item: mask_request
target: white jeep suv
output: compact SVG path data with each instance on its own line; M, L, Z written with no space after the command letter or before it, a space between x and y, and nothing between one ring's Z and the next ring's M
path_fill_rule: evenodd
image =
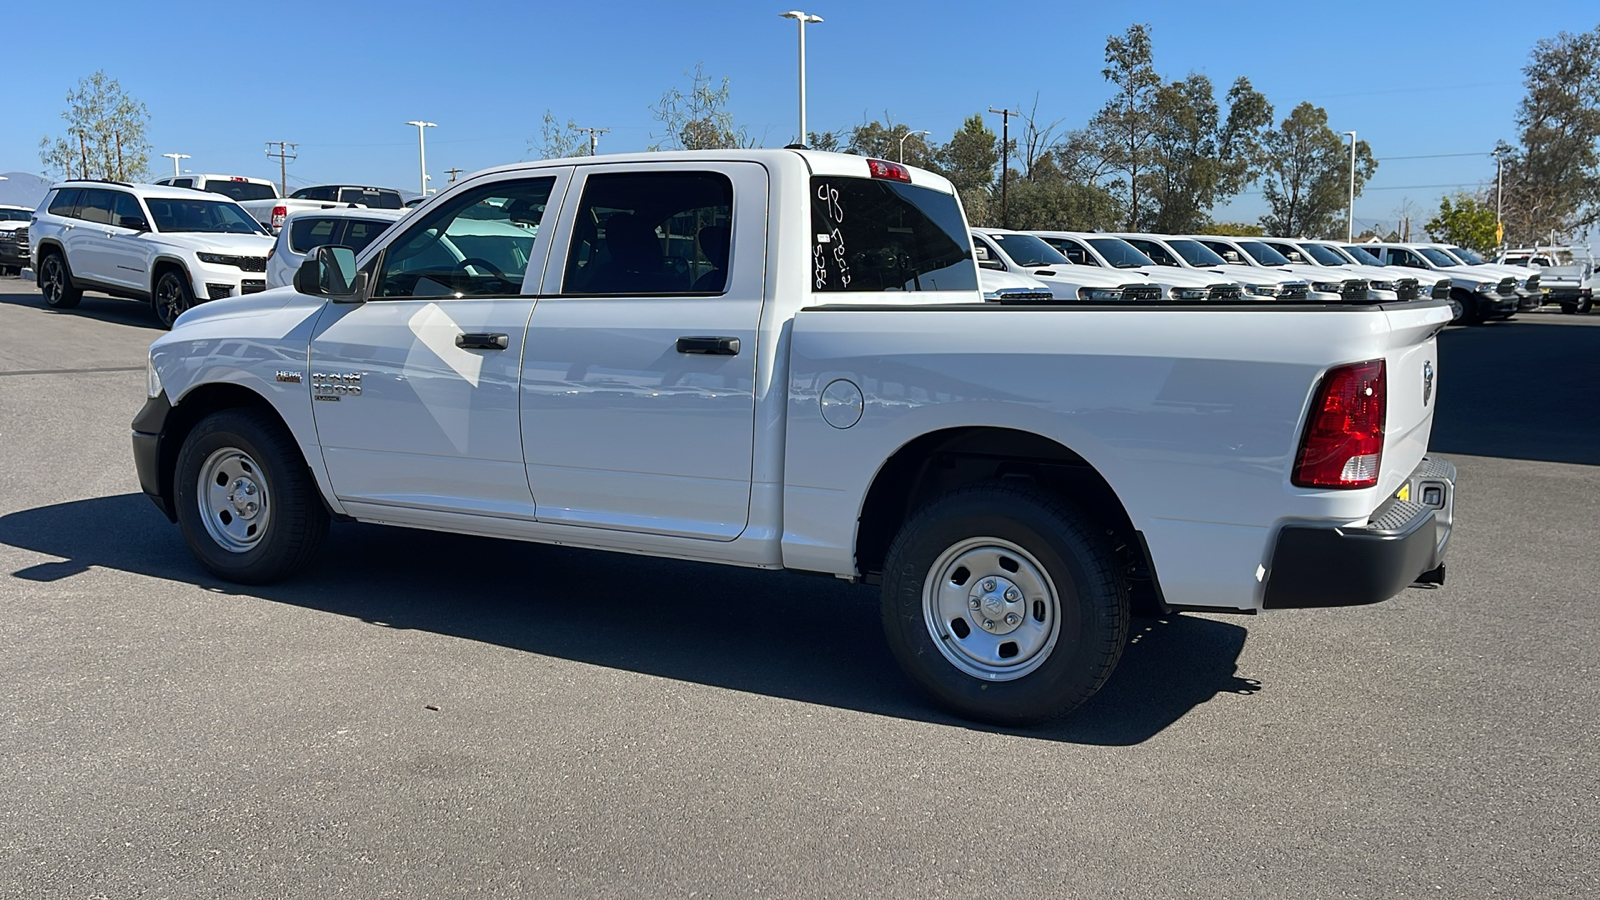
M181 188L105 181L67 181L54 186L35 216L28 238L38 284L48 306L61 310L77 306L85 289L150 303L160 321L169 329L178 316L196 303L264 290L267 255L274 242L270 234L234 201L217 194Z

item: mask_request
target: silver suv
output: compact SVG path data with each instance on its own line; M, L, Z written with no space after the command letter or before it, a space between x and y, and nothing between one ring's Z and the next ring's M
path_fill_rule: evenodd
M38 284L48 307L65 310L77 306L85 289L150 303L159 320L169 329L181 313L199 302L265 290L266 259L273 242L271 235L233 200L216 194L181 188L105 181L67 181L54 186L34 216L28 239Z

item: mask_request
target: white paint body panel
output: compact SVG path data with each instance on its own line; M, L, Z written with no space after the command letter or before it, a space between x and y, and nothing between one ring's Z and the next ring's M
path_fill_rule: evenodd
M872 479L894 452L923 434L965 426L1009 428L1049 437L1083 457L1106 479L1145 536L1168 603L1224 609L1260 608L1260 579L1278 529L1286 522L1361 523L1421 460L1433 413L1422 401L1422 366L1438 366L1433 336L1450 315L1442 303L1406 308L1029 308L982 304L977 292L811 293L811 175L867 177L865 159L797 151L722 151L592 158L517 165L477 174L443 191L433 204L489 180L555 174L572 182L553 193L520 298L381 301L341 307L285 289L198 306L152 346L152 361L175 405L204 383L232 383L265 396L292 430L332 508L365 521L747 566L798 568L856 578L855 529ZM719 298L588 298L560 296L561 266L582 178L604 167L639 170L679 167L726 172L736 183L729 291ZM1364 491L1308 490L1288 482L1311 392L1329 366L1381 357L1389 364L1390 412L1380 484ZM865 394L865 411L856 426L836 429L822 420L817 393L838 376L852 379ZM310 375L334 368L363 372L360 398L313 402ZM679 335L739 336L739 356L685 358L670 346ZM506 351L458 355L446 338L457 331L505 331L513 341ZM357 260L363 265L406 231L400 226L374 243ZM947 180L911 169L912 182L950 192ZM304 373L300 384L274 380L279 369Z

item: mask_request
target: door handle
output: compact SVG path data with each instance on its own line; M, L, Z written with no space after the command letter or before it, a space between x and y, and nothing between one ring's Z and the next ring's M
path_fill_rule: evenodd
M508 335L503 333L463 333L456 336L455 343L457 347L465 349L506 350L509 343Z
M676 339L676 352L687 354L722 355L735 356L739 354L741 347L740 339L736 337L702 336L687 336Z

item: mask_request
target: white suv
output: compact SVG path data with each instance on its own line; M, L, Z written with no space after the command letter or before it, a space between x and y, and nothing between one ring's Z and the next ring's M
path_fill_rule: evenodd
M298 211L288 214L269 254L266 276L267 289L290 285L305 256L317 247L326 245L347 247L359 253L391 225L409 211L359 208L336 208Z
M220 195L182 188L100 181L67 181L54 186L36 214L28 237L38 284L48 306L61 310L78 306L85 288L150 303L161 323L170 328L179 315L196 303L265 290L266 259L274 239L234 201Z

